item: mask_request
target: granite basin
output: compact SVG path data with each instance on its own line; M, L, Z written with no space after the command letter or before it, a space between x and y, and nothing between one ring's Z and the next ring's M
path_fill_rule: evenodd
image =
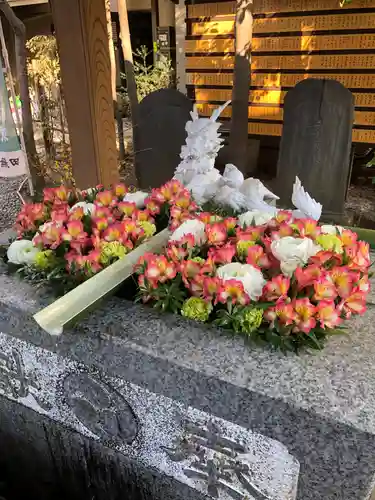
M210 415L281 443L287 451L300 465L298 480L297 498L301 500L368 500L375 481L375 374L372 366L375 355L375 312L372 295L367 314L348 323L350 335L331 339L323 352L285 355L251 347L240 338L224 334L213 328L205 328L176 316L160 315L154 311L118 298L110 299L87 319L57 338L49 336L38 327L32 318L33 314L55 300L44 291L37 292L30 285L20 282L14 277L1 274L0 279L0 331L17 342L21 341L83 366L87 369L100 372L182 405ZM6 405L20 405L6 400Z

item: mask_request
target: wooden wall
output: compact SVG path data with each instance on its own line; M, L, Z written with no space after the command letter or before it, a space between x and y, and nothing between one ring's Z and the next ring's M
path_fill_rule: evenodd
M337 79L354 93L356 106L353 142L375 144L375 0L354 0L347 7L339 9L339 0L255 0L254 31L252 50L252 80L249 95L249 134L279 136L282 130L283 104L286 92L298 82L308 77ZM187 0L186 72L188 95L196 100L202 115L209 115L218 104L230 99L233 80L235 1L214 2L207 0ZM230 106L223 114L224 119L229 119L231 111Z

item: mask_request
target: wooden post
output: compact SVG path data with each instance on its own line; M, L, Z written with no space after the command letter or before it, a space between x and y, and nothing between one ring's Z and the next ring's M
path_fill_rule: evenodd
M133 57L129 25L126 0L118 0L118 9L120 28L120 35L123 54L125 67L126 81L126 85L130 108L132 124L135 173L134 184L138 184L140 178L139 171L138 149L139 139L139 131L138 127L139 121L139 111L138 106L139 106L135 76L134 70Z
M114 115L116 119L118 137L119 149L119 159L122 163L125 159L124 132L123 131L123 114L117 100L117 93L116 82L117 72L114 43L112 27L111 5L110 0L105 0L107 22L108 42L111 65L111 76L112 94L114 110Z
M108 185L119 180L111 82L111 66L109 52L105 0L50 0L60 59L62 83L64 93L72 153L73 173L77 186L81 188L86 188L100 184Z

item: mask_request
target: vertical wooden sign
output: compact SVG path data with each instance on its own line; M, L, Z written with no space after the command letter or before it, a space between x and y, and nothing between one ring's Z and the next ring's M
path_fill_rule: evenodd
M119 179L116 140L111 83L111 71L106 21L105 0L51 0L51 5L60 58L62 81L66 105L73 164L73 173L78 187L85 188L101 183L107 186Z

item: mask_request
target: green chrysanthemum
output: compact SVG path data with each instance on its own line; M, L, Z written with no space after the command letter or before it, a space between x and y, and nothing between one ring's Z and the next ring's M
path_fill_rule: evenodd
M205 259L202 258L198 256L199 257L195 257L191 259L191 261L196 262L200 264L204 264L206 262Z
M343 245L341 240L337 235L329 234L321 234L316 238L316 242L325 250L329 251L333 251L337 253L343 253Z
M128 249L123 245L116 241L111 242L107 242L103 243L101 249L100 260L101 264L105 265L109 264L111 260L116 259L120 259L124 257L128 253Z
M181 314L185 317L196 320L196 321L205 322L207 321L212 310L212 305L201 298L191 297L185 301L183 305L181 310Z
M243 313L241 324L241 330L245 333L249 333L253 332L259 328L263 320L263 309L251 308L253 309L246 309Z
M238 241L236 247L237 253L240 258L244 258L247 256L248 250L250 247L255 245L255 242L253 241Z
M145 237L148 238L154 235L156 231L156 226L148 221L140 221L136 224L143 229L145 233L144 234Z
M54 254L52 250L48 250L44 251L41 251L36 254L34 258L34 263L35 267L36 267L43 270L47 270L53 268L55 264L56 260Z

